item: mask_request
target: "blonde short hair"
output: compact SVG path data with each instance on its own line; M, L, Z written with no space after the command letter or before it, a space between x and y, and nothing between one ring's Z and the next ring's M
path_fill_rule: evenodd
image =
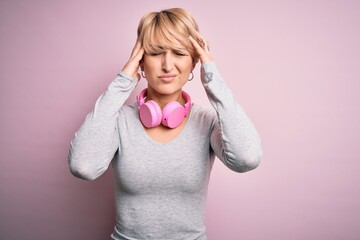
M159 12L151 12L144 15L140 21L137 32L138 39L143 45L145 52L150 54L162 51L166 48L175 49L184 48L188 51L192 58L193 62L198 62L198 57L194 48L189 39L189 34L198 41L195 31L199 31L198 25L192 15L184 9L180 8L172 8L170 9L166 9Z

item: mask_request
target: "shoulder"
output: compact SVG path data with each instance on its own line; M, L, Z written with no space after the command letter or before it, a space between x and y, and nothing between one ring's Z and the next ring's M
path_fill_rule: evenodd
M209 107L207 108L197 104L194 104L192 107L191 111L192 117L195 121L196 122L212 126L216 123L217 119L217 115L215 110L214 109Z
M135 121L133 120L138 118L138 110L137 103L130 103L132 104L123 105L119 110L118 120L119 124L123 124L128 125L129 122L133 122Z
M138 106L136 102L134 103L133 103L125 105L122 106L119 111L121 115L122 114L127 115L137 113Z

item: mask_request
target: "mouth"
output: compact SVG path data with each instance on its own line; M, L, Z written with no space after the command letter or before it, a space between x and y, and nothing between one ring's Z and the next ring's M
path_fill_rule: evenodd
M165 75L160 75L159 77L162 81L166 82L170 82L178 75L174 74L163 74Z

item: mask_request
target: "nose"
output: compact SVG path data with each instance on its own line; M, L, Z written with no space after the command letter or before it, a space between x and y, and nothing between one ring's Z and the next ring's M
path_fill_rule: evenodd
M173 70L174 65L171 53L168 51L163 55L163 59L162 66L163 71L167 72L171 72L169 71Z

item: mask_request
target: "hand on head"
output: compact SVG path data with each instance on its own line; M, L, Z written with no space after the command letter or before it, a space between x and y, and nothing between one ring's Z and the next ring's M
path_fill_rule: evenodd
M125 65L122 70L123 71L130 76L139 80L141 79L141 75L138 72L140 65L140 63L142 59L145 52L145 51L140 41L137 40L137 41L133 49L130 57L128 61ZM193 36L189 35L189 39L193 46L202 64L213 60L211 55L210 53L209 46L207 41L200 33L196 31L196 38L199 39L199 42L195 40Z
M141 78L140 73L139 75L138 70L140 66L140 62L143 57L144 53L144 49L142 46L140 41L137 41L132 51L130 58L122 70L123 71L130 76L134 78L137 77L139 81Z
M202 64L212 60L212 55L211 57L209 46L207 41L199 32L195 31L195 32L197 36L195 37L199 39L199 42L195 40L193 36L189 35L189 38L195 49L199 57Z

